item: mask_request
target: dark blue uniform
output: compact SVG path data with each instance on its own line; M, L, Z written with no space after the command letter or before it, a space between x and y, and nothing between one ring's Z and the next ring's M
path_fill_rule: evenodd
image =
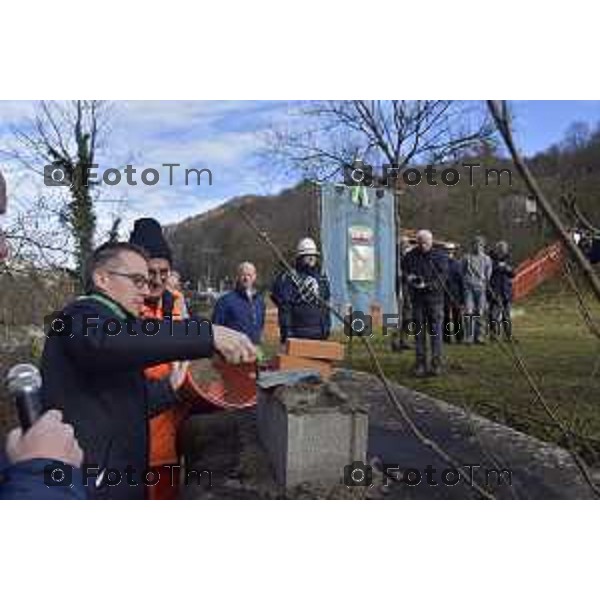
M282 344L289 337L324 340L329 337L331 326L331 317L328 309L320 304L316 298L320 298L325 301L330 301L330 288L327 276L317 268L311 268L297 261L296 270L297 285L289 272L284 272L277 276L272 289L271 296L278 309L280 336Z

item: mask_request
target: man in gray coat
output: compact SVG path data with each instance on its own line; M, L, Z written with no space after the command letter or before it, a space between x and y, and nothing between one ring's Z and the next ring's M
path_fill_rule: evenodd
M464 283L465 316L464 341L468 345L474 342L478 344L484 344L485 333L483 327L484 317L486 310L486 296L492 272L492 260L485 252L485 239L478 235L473 241L471 251L465 255L462 262Z

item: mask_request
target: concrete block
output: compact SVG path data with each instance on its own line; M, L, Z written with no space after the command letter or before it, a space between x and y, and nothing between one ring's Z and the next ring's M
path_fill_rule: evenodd
M259 438L269 458L277 483L288 488L302 483L337 484L343 481L344 467L355 461L366 461L368 426L368 416L365 409L346 395L336 386L328 384L301 384L295 386L259 389L257 408L257 421Z

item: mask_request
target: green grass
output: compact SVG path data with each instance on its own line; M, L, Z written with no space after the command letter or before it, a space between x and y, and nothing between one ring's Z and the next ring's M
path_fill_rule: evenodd
M573 431L578 448L588 461L600 464L600 341L589 332L579 311L576 297L563 281L555 281L544 286L527 300L515 306L519 315L514 318L513 327L517 350L554 414ZM372 339L386 376L406 386L472 410L493 420L501 422L543 439L565 445L565 440L535 396L526 380L516 367L506 343L481 346L445 345L446 363L445 375L437 378L416 379L410 374L414 365L414 351L394 353L389 350L389 337L376 336ZM345 366L366 371L374 371L362 342L354 340ZM600 307L593 297L585 296L596 322L600 322Z

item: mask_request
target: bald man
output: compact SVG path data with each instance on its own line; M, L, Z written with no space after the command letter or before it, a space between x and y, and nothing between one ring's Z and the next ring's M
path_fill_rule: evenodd
M265 305L263 297L256 291L255 286L257 278L256 266L249 262L243 262L237 267L236 285L235 289L221 297L217 302L214 308L212 322L244 333L251 339L254 344L260 344L265 320Z
M402 274L409 290L412 307L412 320L408 334L416 336L416 355L415 376L422 377L428 374L435 376L442 374L442 352L444 305L444 295L448 274L447 255L433 247L433 236L430 230L420 230L416 235L417 246L406 255L402 262ZM431 363L428 368L427 351L427 337L430 341L431 351Z

